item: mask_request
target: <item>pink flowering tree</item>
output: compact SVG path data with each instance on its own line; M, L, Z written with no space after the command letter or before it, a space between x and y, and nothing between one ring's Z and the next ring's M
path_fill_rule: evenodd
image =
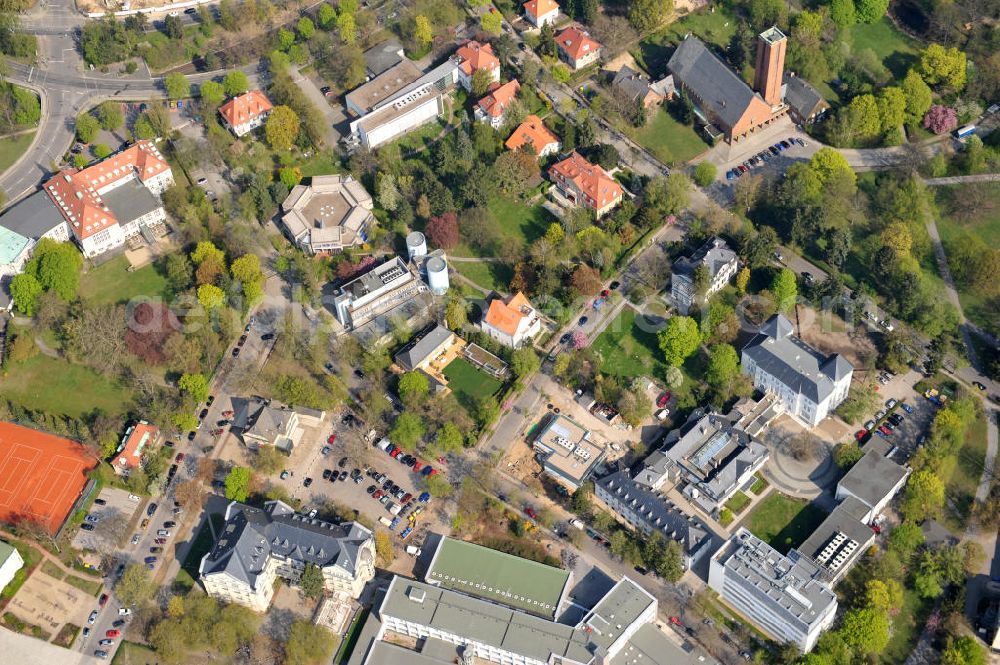
M957 127L958 122L956 109L940 105L932 105L923 118L923 127L939 135L952 131Z
M581 349L587 345L587 336L583 332L577 331L572 334L571 341L574 349Z

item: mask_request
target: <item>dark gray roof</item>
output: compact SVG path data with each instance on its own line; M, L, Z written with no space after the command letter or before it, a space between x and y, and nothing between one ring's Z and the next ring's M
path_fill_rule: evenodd
M838 354L826 356L810 346L793 334L793 325L784 315L778 314L767 321L743 349L742 358L749 358L766 372L775 377L792 391L804 395L815 403L819 403L832 393L835 383L853 371L853 366L844 358Z
M621 91L633 100L643 97L650 91L650 81L644 74L629 67L625 64L616 74L612 82L613 88Z
M162 203L138 179L130 178L123 184L103 194L102 198L114 214L120 224L124 225L162 207Z
M799 552L811 558L824 569L831 580L836 580L843 576L867 549L876 536L871 528L861 521L869 509L863 502L853 496L849 496L837 506L803 543L798 549ZM839 553L844 553L843 560L833 564ZM837 536L842 533L843 538Z
M635 482L627 470L620 470L596 480L595 484L611 494L616 495L619 501L632 503L632 510L641 516L646 525L661 532L667 539L675 539L681 544L686 554L691 555L703 544L711 540L710 534L697 520L670 506L662 496L646 487Z
M311 563L321 568L337 567L352 577L365 557L370 557L370 552L362 546L373 537L368 529L354 522L334 524L298 514L289 506L279 501L266 502L264 510L232 502L227 510L226 523L213 548L202 560L200 570L201 576L225 573L253 586L271 554L306 563Z
M406 370L411 371L428 358L426 357L454 334L442 325L435 325L433 328L417 339L410 342L395 356L395 361Z
M365 67L369 76L376 77L402 61L403 57L403 47L399 41L393 37L371 48L364 52Z
M909 470L886 457L880 450L869 450L848 472L838 483L838 488L842 488L860 499L869 506L873 507L884 499L902 479L908 475Z
M747 109L755 93L729 67L710 52L701 40L693 36L688 36L678 47L668 62L668 69L683 86L690 89L700 100L699 107L729 127L733 126L742 116Z
M715 236L708 240L695 252L689 257L679 257L672 266L672 273L681 275L692 276L698 266L703 264L707 267L710 280L714 278L725 266L737 259L736 253L730 249L724 240Z
M65 223L64 218L47 193L43 190L39 190L19 202L4 212L0 219L0 225L25 237L36 241L43 235L59 225Z
M802 117L807 118L813 115L822 107L829 107L818 90L802 78L786 72L783 78L785 102Z
M291 407L273 406L271 401L258 397L248 398L233 397L232 401L234 412L232 425L240 434L272 441L277 436L284 433L288 421L294 412Z

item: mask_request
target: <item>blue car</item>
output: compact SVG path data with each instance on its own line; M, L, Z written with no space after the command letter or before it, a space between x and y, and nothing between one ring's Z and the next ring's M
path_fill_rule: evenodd
M782 143L777 143L772 147L774 147L780 152L784 151L785 147L780 144Z
M404 540L411 534L413 530L412 527L408 527L400 534L400 538Z
M901 404L901 408L907 413L912 414L914 410L913 407L908 404L904 402L904 403Z
M733 172L733 170L728 170L726 174L726 177L728 181L732 181L736 177Z
M389 530L394 530L398 524L399 522L399 518L395 517L392 521L389 527Z
M876 430L874 433L884 439L888 441L889 440L887 435L885 434L880 430Z
M418 497L418 501L424 503L428 502L430 498L430 493L426 491L425 491Z

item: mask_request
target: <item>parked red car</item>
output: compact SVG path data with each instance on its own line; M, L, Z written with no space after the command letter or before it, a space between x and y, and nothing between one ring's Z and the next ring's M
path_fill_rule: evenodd
M424 465L425 464L418 459L417 459L414 464L413 469L414 472L420 472Z
M111 629L106 632L106 637L111 638L116 638L120 636L121 635L121 631L115 629Z
M664 408L669 401L671 396L670 392L665 392L659 396L657 400L657 408Z
M538 515L536 511L530 506L525 506L524 511L527 515L533 519L538 519Z
M397 446L395 447L394 447L390 454L392 458L397 458L400 453L401 453L401 449Z
M855 434L856 439L859 441L863 439L868 435L868 431L864 429L857 431Z
M106 604L109 598L107 593L101 595L99 599L99 607L103 608Z
M892 434L891 430L890 430L883 425L879 427L879 431L883 433L884 435L889 436Z
M334 444L336 440L337 436L336 434L331 434L328 438L327 443L330 444Z
M175 458L175 462L178 463L182 462L185 458L185 454L183 452L179 452L176 456Z

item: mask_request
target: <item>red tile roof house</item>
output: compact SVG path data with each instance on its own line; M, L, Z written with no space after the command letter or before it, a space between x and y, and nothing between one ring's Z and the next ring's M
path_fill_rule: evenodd
M44 189L67 223L84 256L89 258L120 247L130 238L140 234L143 227L166 221L166 213L158 196L174 183L171 169L152 141L143 140L96 164L81 170L65 169L44 184Z
M518 348L527 343L541 331L541 320L536 310L522 293L518 293L505 299L497 298L492 301L481 323L482 330L492 338L511 348Z
M160 429L144 421L139 421L127 429L124 437L118 448L118 452L112 461L112 465L116 473L126 476L133 469L142 467L142 455L160 442Z
M516 79L504 84L494 83L490 85L489 93L477 103L474 113L476 121L487 122L495 129L500 129L505 121L505 112L520 90L520 84Z
M552 180L563 195L572 202L594 211L597 217L601 217L615 207L621 202L623 191L620 185L600 166L588 162L580 155L574 151L570 156L552 166L549 173Z
M539 28L546 24L554 24L558 18L559 14L559 4L552 0L530 0L523 4L526 20Z
M259 127L263 125L273 108L271 101L259 90L253 90L231 99L219 108L219 113L223 120L224 125L239 138Z
M504 143L509 150L519 150L529 145L536 155L541 158L558 152L560 148L559 139L547 128L539 117L535 115L529 115Z
M570 27L560 33L555 37L559 50L560 57L574 69L578 70L595 62L600 58L603 47L600 43L591 38L588 33L576 27Z
M457 49L455 56L459 60L458 77L459 83L469 92L472 88L472 77L477 70L484 70L488 72L492 82L499 82L500 76L500 63L489 43L484 44L474 41L468 41Z

